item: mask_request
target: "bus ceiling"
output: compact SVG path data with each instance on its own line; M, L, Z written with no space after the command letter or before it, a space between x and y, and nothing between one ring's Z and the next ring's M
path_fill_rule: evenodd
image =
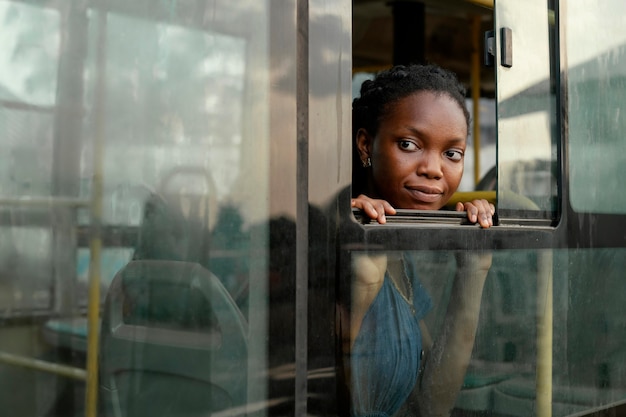
M393 65L414 62L432 62L452 70L467 87L472 86L472 53L478 45L481 50L484 31L493 30L493 0L440 0L408 1L353 0L353 72L375 72ZM484 69L480 74L480 96L493 98L495 90L494 71Z

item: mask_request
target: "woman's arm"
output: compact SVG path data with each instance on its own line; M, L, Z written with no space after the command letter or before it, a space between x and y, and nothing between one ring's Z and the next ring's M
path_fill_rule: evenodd
M387 265L387 254L381 254L374 255L368 254L354 254L352 261L352 270L353 274L350 319L350 347L351 349L360 330L361 324L366 313L372 303L376 297L382 286Z
M448 416L453 408L458 394L461 388L473 349L484 283L491 264L491 254L483 254L479 255L467 253L463 253L457 257L457 269L449 303L442 329L424 358L425 362L421 378L413 392L411 404L419 409L420 416Z
M387 255L383 254L374 255L366 254L355 254L352 260L352 279L351 296L350 323L350 347L351 349L360 330L361 324L365 315L381 288L384 280L385 272L387 268ZM351 199L351 204L353 208L358 208L362 210L372 219L383 225L386 221L385 214L396 214L395 210L387 201L378 199L372 199L361 193L358 197Z

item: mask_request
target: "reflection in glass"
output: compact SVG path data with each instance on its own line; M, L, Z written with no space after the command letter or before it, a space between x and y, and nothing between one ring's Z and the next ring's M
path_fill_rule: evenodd
M565 416L594 409L626 399L626 381L623 370L626 347L621 310L623 305L624 282L622 272L626 266L626 254L623 248L601 249L523 250L496 251L483 290L476 334L469 365L457 393L453 415L484 414L499 416L519 416L538 415L543 395L548 395L547 411L555 416ZM405 358L397 368L393 366L395 360L383 345L408 343L407 339L397 338L406 328L389 329L386 321L413 302L417 313L423 305L428 308L423 320L432 339L436 341L447 328L444 319L447 310L454 308L453 285L458 253L429 251L404 252L403 257L412 263L420 293L427 296L407 300L400 295L389 297L381 292L375 302L386 303L387 309L369 310L361 326L373 332L384 332L395 339L381 339L355 359L357 345L365 340L356 339L351 349L344 345L344 352L353 370L357 360L361 369L379 367L381 371L370 375L370 382L380 381L367 395L352 399L353 405L376 399L383 401L401 401L397 390L386 397L389 376L393 379L406 374L410 358ZM388 272L384 277L391 293L401 294L402 289ZM384 253L370 252L368 257L382 259ZM354 252L351 261L357 262L363 254ZM427 345L424 327L420 327L421 339ZM424 370L420 369L418 378L425 378ZM427 362L431 353L427 350L424 357Z
M520 13L516 3L501 2L496 9L496 28L506 27L512 29L513 66L509 68L499 65L500 52L496 61L497 89L498 151L498 208L505 209L543 212L550 218L556 209L557 186L556 181L556 112L553 74L551 70L553 59L550 49L554 31L554 15L544 2L532 2L524 5L524 13ZM500 42L499 32L495 37Z
M107 19L107 34L104 40L107 48L106 79L106 111L107 115L105 161L105 195L114 197L105 208L105 221L113 221L111 210L119 212L120 205L131 205L145 203L145 192L187 194L216 198L226 197L239 174L243 128L242 113L246 43L239 38L110 13ZM99 68L93 59L86 68L87 105L92 106ZM188 186L177 189L167 182L181 170L187 171L187 180L205 182L213 189L199 189L187 181ZM89 178L91 158L84 158L82 177ZM95 23L92 27L91 40L94 50L98 41ZM137 194L135 198L128 191L127 181L131 178ZM136 216L136 209L129 208L128 216ZM92 151L87 147L83 152L89 156ZM120 192L120 187L126 187L126 193ZM214 217L216 209L214 205L211 209ZM196 190L184 190L190 186Z
M86 310L99 311L100 304L87 305L89 282L101 274L101 302L108 296L113 277L133 262L162 260L191 265L210 274L213 291L198 292L193 279L176 304L168 304L175 291L167 285L154 292L154 297L130 311L148 312L133 321L135 329L153 324L160 330L172 328L172 316L181 317L187 329L213 329L215 304L201 297L219 294L238 319L238 330L247 345L238 356L213 358L208 348L202 360L217 362L202 370L205 375L235 375L216 368L237 369L237 402L211 403L218 400L197 389L204 412L255 403L264 409L267 398L267 234L269 166L269 122L267 66L269 5L264 2L198 2L192 9L189 2L0 2L2 50L0 54L0 141L4 151L0 157L1 241L0 352L71 368L70 377L48 371L34 371L0 362L0 385L11 384L19 396L0 395L0 409L10 409L18 415L85 415L85 368L89 356L86 338L100 327L86 324ZM121 355L132 359L142 354L142 333L133 333ZM185 401L175 402L165 389L154 407L188 406ZM181 366L185 357L167 356L156 360L172 370ZM100 217L89 213L91 200L102 198L102 224L92 224ZM94 185L98 162L102 160L104 191L99 196ZM224 341L233 327L220 321L219 331ZM93 230L100 231L100 245L89 246ZM135 396L131 386L125 386L127 397ZM194 384L183 379L177 388Z
M53 295L50 291L52 284L51 263L51 233L46 229L31 227L0 227L0 311L19 314L31 310L47 310L52 307Z
M569 131L571 203L574 210L583 212L626 214L626 195L623 191L623 181L621 175L626 157L626 147L623 137L626 126L626 40L622 34L625 22L626 7L623 2L616 0L607 2L576 1L566 9L568 19L573 20L568 25L567 37L568 71L567 85L568 91ZM582 19L589 32L576 30L575 25ZM591 17L586 11L592 7L595 12Z
M54 106L57 80L57 71L60 37L60 19L57 11L43 7L32 6L22 3L3 1L0 5L0 38L3 46L0 50L0 100L4 100L42 106Z
M3 133L0 143L2 147L0 154L0 195L4 197L29 196L50 196L52 192L52 159L53 137L52 131L54 123L52 114L48 112L36 112L9 108L0 106L0 127Z
M0 141L3 151L0 155L0 195L5 197L18 195L41 196L51 195L52 190L52 167L53 115L51 109L55 104L55 96L57 85L57 70L59 59L60 27L59 13L52 9L32 6L28 4L0 1L0 37L2 44L0 51L0 127L2 134Z
M543 341L546 336L537 331L551 318L544 312L552 310L551 304L544 305L545 299L551 299L548 289L552 284L552 255L549 251L499 251L492 254L465 252L352 252L351 257L353 278L349 292L351 299L343 304L351 313L342 323L350 329L350 336L344 335L344 355L353 412L363 416L369 408L407 411L427 407L428 402L436 398L441 402L448 401L460 416L472 411L496 415L521 415L536 406L536 376L545 372L545 366L537 361L538 351L551 356L551 346ZM359 287L362 277L376 270L383 271L382 280L366 311L358 311L364 292ZM528 396L516 402L503 393L510 387L530 386ZM422 391L436 370L444 367L450 371L435 378L437 391ZM462 329L465 338L448 346L448 341L455 340L455 329ZM488 273L483 269L491 261ZM473 326L477 326L474 340Z

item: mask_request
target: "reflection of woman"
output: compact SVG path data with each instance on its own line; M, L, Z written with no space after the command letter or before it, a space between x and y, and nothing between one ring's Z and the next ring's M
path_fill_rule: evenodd
M491 262L489 254L457 257L457 270L443 327L433 342L422 319L430 307L430 300L418 280L419 268L407 255L376 254L355 256L352 263L353 275L349 333L343 336L350 341L350 387L353 416L420 415L424 416L449 415L460 389L473 346L483 285ZM395 208L437 210L443 207L457 189L462 175L469 121L469 115L465 105L465 91L453 74L438 67L413 65L395 67L378 75L374 80L363 82L360 97L353 101L353 131L359 161L362 165L354 175L352 204L380 223L386 223L385 214L395 214ZM467 211L468 219L486 228L491 226L494 207L483 199L467 203L458 203L456 209Z

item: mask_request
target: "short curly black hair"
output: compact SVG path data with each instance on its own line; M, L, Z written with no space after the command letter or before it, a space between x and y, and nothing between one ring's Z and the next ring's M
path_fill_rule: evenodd
M365 173L361 169L361 163L355 143L356 134L359 129L364 128L370 135L375 136L378 131L379 125L394 103L417 92L427 91L448 96L458 103L464 114L469 132L470 122L470 116L466 103L466 89L458 80L454 73L434 64L413 64L409 65L398 65L377 74L373 80L367 80L362 83L359 96L353 100L352 109L353 174L353 196L364 192Z
M362 83L359 96L353 100L353 138L359 128L365 128L372 136L377 133L379 122L389 108L389 105L414 93L422 91L428 91L438 94L446 94L458 103L464 114L469 128L470 116L465 102L466 94L466 89L458 80L455 74L450 71L433 64L425 65L412 64L412 65L399 65L378 73L373 80L367 80Z

